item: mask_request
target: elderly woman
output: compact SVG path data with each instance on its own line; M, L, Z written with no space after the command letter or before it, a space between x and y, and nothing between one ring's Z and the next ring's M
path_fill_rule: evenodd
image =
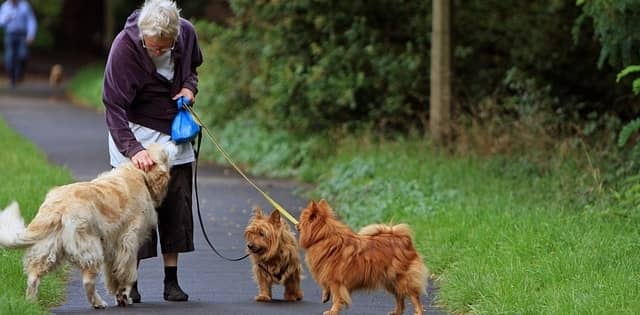
M103 88L103 101L106 111L106 118L109 134L110 163L114 167L130 159L137 168L147 171L155 164L146 149L149 143L170 141L171 123L177 112L176 100L184 95L193 105L197 91L198 79L196 69L203 61L193 24L180 17L180 11L173 0L147 0L140 9L133 12L128 18L124 28L113 40L105 70ZM179 287L177 278L178 253L193 251L192 184L192 165L194 154L191 143L179 144L179 151L172 163L169 193L158 210L158 232L164 265L164 299L168 301L188 301L188 295ZM157 256L157 236L154 230L150 239L139 251L138 259ZM135 302L140 302L140 295L136 283L130 296Z

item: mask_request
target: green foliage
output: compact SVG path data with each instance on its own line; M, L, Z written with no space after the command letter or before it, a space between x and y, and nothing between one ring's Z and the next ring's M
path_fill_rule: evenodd
M623 78L627 76L632 73L640 72L640 65L632 65L627 67L626 67L619 73L618 74L616 80L618 82Z
M618 145L621 147L625 146L631 137L636 131L640 129L640 118L638 118L634 120L625 125L621 131L619 136Z
M428 12L426 3L409 1L354 1L350 2L340 1L289 2L283 1L231 1L232 6L239 18L230 29L213 30L216 39L205 48L208 67L202 71L213 74L212 83L203 79L202 84L214 91L209 103L218 116L224 118L248 107L254 109L258 118L272 128L306 131L367 125L403 127L416 124L416 117L425 112L427 99L425 88L427 84L427 22L424 18ZM207 32L199 29L200 34Z
M39 0L30 0L33 9L38 21L38 29L36 38L34 44L35 47L44 49L51 48L54 44L55 27L58 25L60 13L63 5L63 1Z
M584 24L589 18L592 22L595 35L602 45L597 65L601 68L605 61L617 68L623 67L631 64L638 63L639 60L636 52L640 47L640 21L636 18L640 12L640 2L636 0L618 0L614 1L606 0L578 0L577 3L582 9L582 14L576 21L574 32Z
M471 0L457 6L454 19L455 56L454 84L457 101L456 105L464 112L474 112L479 102L488 97L497 98L499 104L502 97L509 98L520 93L503 84L513 69L518 69L524 78L534 80L537 88L541 89L553 99L559 99L552 107L567 112L585 113L591 110L603 111L611 108L609 101L616 100L615 96L627 92L617 88L613 82L615 73L608 68L599 70L593 65L600 49L586 28L579 29L572 34L573 21L580 15L581 11L573 2L553 0L521 2L517 7L508 1L490 0ZM528 93L539 93L534 90L528 90Z
M208 3L213 2L209 0L177 0L176 2L179 8L181 8L181 15L187 18L200 17L204 15L205 11L204 9Z
M225 151L231 156L235 163L249 168L252 174L282 177L294 177L313 182L323 171L317 167L318 162L329 154L325 151L331 146L324 138L315 136L302 138L296 137L281 130L269 131L257 121L245 116L240 116L225 124L223 128L212 130ZM219 163L229 164L214 145L207 141L203 145L203 157L208 160L214 160Z
M104 73L104 64L92 64L80 69L69 82L69 93L74 103L84 105L100 111L104 110L102 102L103 75Z
M618 166L617 173L621 175L621 192L618 196L622 203L629 203L628 211L632 211L634 214L638 215L637 203L640 199L640 190L637 181L640 177L638 174L640 171L640 163L637 162L640 157L640 142L637 141L637 134L640 129L640 118L637 118L624 125L619 134L618 139L618 145L621 149L620 157L621 161L617 163ZM635 65L625 67L618 75L617 82L621 81L623 78L635 73L640 72L640 66ZM633 90L636 95L640 93L640 78L633 79Z
M205 61L199 70L200 75L199 90L196 106L206 113L205 119L209 125L220 125L243 112L247 108L253 105L251 89L251 82L257 74L257 43L256 32L243 32L237 29L226 29L211 23L199 21L194 24L197 28L203 54Z
M617 76L617 77L616 81L619 82L625 77L629 76L630 74L640 72L640 65L632 65L624 68ZM633 92L637 95L640 94L640 78L637 78L633 80L632 84L632 88Z
M422 163L429 164L427 156L437 159L438 155L428 149L429 144L419 141L409 141L401 139L392 142L378 141L365 135L370 141L359 142L358 138L346 137L337 144L338 148L336 155L329 159L329 168L316 180L318 184L311 194L318 198L324 198L337 206L342 219L355 227L360 227L367 223L380 222L387 220L390 213L399 212L419 216L430 216L439 202L439 197L434 198L433 189L438 186L438 178L412 178L411 172L422 172L417 165ZM453 197L458 192L448 191L443 194ZM397 168L396 166L406 163L407 168Z
M430 3L410 1L257 1L237 0L230 3L237 16L231 27L223 28L201 22L198 27L205 53L205 63L201 69L201 98L207 106L212 124L218 124L249 108L268 128L302 132L335 129L352 131L364 128L374 128L393 132L424 128L428 113ZM508 112L528 112L534 102L547 111L579 116L591 112L622 111L624 90L614 85L615 73L608 68L599 70L593 65L600 49L590 35L588 27L574 27L573 21L582 14L582 8L570 2L554 0L526 2L516 6L509 2L473 0L457 7L454 19L454 80L457 114L475 113L483 99L496 98L496 104L509 104Z

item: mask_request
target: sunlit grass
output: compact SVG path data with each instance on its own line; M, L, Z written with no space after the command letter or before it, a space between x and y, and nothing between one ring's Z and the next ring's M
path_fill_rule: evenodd
M47 191L54 186L71 182L71 176L69 172L61 168L52 166L48 163L45 156L26 140L9 129L4 121L0 116L0 137L5 148L12 148L0 154L0 178L2 178L2 187L0 191L0 209L4 209L12 200L17 200L25 219L28 223L35 214ZM64 273L60 271L46 276L41 283L37 304L25 300L26 279L23 273L22 260L23 250L10 250L0 249L0 314L46 314L51 306L60 304L65 299L65 284Z
M580 177L579 171L567 165L556 165L551 172L539 171L532 167L524 167L522 162L505 160L480 162L472 158L454 158L429 151L427 144L417 141L384 144L364 147L351 144L338 156L333 170L320 185L316 194L334 202L342 215L354 226L380 221L410 223L416 234L416 242L428 266L439 278L439 300L452 311L483 314L637 314L640 310L640 237L637 222L621 217L603 215L604 211L578 206L580 187L568 184L567 179Z
M86 106L101 111L103 110L102 99L103 76L104 70L104 64L94 64L80 69L69 82L69 93L74 103Z

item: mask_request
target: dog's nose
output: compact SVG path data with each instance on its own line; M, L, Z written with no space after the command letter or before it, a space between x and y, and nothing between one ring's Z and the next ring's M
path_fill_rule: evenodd
M254 245L250 243L250 244L247 245L248 249L253 250L255 249L255 246Z

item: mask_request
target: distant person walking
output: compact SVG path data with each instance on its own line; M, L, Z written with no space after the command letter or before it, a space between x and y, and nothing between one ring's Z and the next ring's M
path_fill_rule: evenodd
M4 66L10 81L11 87L15 87L18 81L22 79L25 70L25 66L28 56L28 48L35 38L37 26L37 20L29 3L25 0L6 0L0 7L0 27L4 27L5 31L4 44Z

